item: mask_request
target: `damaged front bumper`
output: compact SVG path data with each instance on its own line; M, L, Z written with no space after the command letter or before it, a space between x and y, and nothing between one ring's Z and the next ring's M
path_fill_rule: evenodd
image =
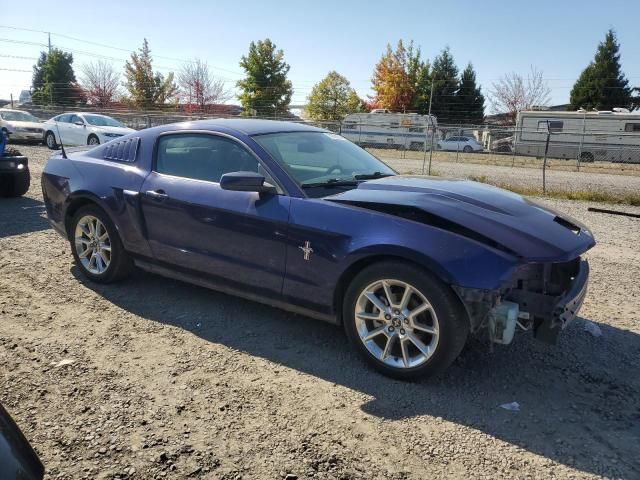
M525 330L532 330L535 338L548 343L556 343L559 334L576 316L581 307L587 292L589 272L589 263L579 257L569 262L541 264L526 264L517 269L514 275L503 288L490 291L457 287L453 288L461 299L470 318L472 332L477 332L487 329L491 340L497 343L510 343L515 324Z

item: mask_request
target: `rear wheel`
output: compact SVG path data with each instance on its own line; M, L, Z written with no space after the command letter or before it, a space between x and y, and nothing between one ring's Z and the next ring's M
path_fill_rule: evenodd
M129 274L133 263L123 247L114 224L103 210L93 204L78 209L70 223L69 234L72 252L77 265L85 276L94 281L101 283L108 283L116 281L125 277Z
M397 262L382 262L368 267L355 277L347 291L343 307L344 326L350 340L368 363L381 372L394 378L405 379L431 376L446 369L460 353L467 339L469 324L461 305L450 288L428 273L411 265Z
M58 148L58 145L56 141L54 133L50 131L48 131L45 136L45 143L49 149L54 150Z

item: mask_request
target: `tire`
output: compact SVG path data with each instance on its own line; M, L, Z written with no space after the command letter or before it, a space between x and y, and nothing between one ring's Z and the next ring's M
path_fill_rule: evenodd
M580 156L580 160L583 162L588 163L593 163L594 161L594 157L593 153L589 152L582 152Z
M48 131L45 135L45 142L44 142L48 148L52 150L56 150L58 149L58 145L56 141L54 133L50 131Z
M125 278L131 271L133 265L131 259L123 247L116 228L112 221L104 211L96 205L87 205L79 209L74 215L69 225L68 234L73 256L78 267L87 278L98 283L111 283ZM82 250L91 252L84 257L80 257ZM95 219L100 224L96 230ZM100 241L95 240L98 236L102 237ZM93 222L93 232L89 224ZM107 236L105 241L104 234L105 228ZM110 249L110 254L107 249L107 245ZM97 236L93 236L94 230ZM86 233L82 234L83 228Z
M5 174L0 174L0 197L19 197L25 194L29 190L30 184L30 173L28 168L19 173Z
M87 145L91 146L95 146L100 145L100 143L99 139L96 135L92 134L90 136L89 134L87 141Z
M356 349L371 366L387 376L405 380L430 377L445 370L458 356L465 345L469 330L469 322L462 305L451 289L428 272L407 263L386 261L371 265L360 272L351 282L345 295L343 306L343 322L347 336ZM409 296L406 308L399 305L404 292L403 285L409 285L413 291ZM372 292L386 310L387 314L376 308L365 292ZM395 298L390 302L386 300L384 281ZM428 308L412 318L410 312L420 308ZM398 305L398 309L389 309L389 304ZM421 342L421 352L415 339ZM356 316L356 308L362 315ZM362 339L369 334L369 340Z
M464 153L471 153L473 150L474 149L470 146L468 145L464 147L463 150Z

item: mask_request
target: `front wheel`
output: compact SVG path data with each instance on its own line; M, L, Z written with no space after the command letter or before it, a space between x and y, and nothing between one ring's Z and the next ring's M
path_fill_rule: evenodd
M464 153L471 153L473 150L474 149L470 146L468 145L464 147L463 150Z
M343 305L343 319L346 332L350 340L368 363L384 374L399 379L408 379L431 376L445 370L458 356L465 344L469 329L469 323L461 304L451 289L427 272L408 264L396 262L382 262L368 267L356 276L348 288Z
M96 146L100 144L99 138L95 135L90 135L88 138L87 145L92 146Z
M115 226L105 212L96 205L89 205L79 209L72 218L69 229L69 236L73 255L76 263L84 275L90 279L99 283L110 283L126 277L132 268L132 262L122 245Z

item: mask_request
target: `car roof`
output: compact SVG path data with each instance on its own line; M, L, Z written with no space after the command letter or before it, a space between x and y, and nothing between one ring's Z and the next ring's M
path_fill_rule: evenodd
M254 119L222 118L218 119L210 119L178 123L182 128L193 129L209 129L214 130L218 128L228 128L249 135L259 135L271 133L294 132L327 132L327 130L319 128L302 123L272 120Z
M24 113L28 113L30 112L14 109L0 108L0 112L11 112Z

